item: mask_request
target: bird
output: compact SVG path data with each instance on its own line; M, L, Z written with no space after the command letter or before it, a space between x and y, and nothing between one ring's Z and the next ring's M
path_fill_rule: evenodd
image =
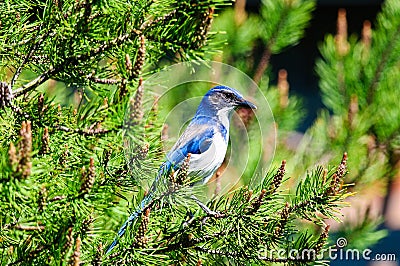
M165 177L172 171L178 170L190 153L190 158L187 178L196 178L197 182L205 184L214 174L222 164L226 154L229 138L230 118L236 109L242 107L252 109L257 109L256 105L245 99L239 91L227 86L219 85L210 89L203 97L194 116L184 131L167 154L165 162L161 165L157 175L147 194L136 209L118 231L118 235L110 245L106 251L107 255L116 246L119 238L123 236L126 230L144 211L154 196L161 178ZM215 214L204 204L195 197L191 197L207 214Z

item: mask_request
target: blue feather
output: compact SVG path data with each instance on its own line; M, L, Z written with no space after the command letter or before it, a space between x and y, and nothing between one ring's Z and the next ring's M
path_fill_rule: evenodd
M125 234L126 230L139 216L145 209L151 201L152 201L157 188L158 183L162 177L169 173L169 172L171 168L171 164L168 162L164 162L161 166L157 175L156 179L154 180L149 192L148 193L143 199L139 205L133 213L132 213L121 227L118 232L118 236L114 238L113 242L110 245L107 249L106 254L107 254L112 251L112 250L116 245L118 242L119 238L123 236Z

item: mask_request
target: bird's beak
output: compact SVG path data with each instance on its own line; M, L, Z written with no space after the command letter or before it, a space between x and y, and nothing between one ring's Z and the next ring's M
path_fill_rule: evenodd
M248 108L255 110L257 109L257 106L254 104L248 101L245 100L239 104L239 107L243 107Z

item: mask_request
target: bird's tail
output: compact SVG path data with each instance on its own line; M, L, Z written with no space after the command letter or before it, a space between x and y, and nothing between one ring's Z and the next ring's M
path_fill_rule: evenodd
M107 249L106 254L107 254L112 251L112 250L116 245L118 242L119 238L123 236L125 234L126 230L139 216L144 210L147 204L152 200L153 194L154 193L151 193L144 197L137 209L130 215L126 221L119 230L118 232L118 236L116 236L111 244Z
M125 234L126 230L140 215L151 201L153 198L157 188L158 183L160 179L168 170L170 166L169 164L164 163L160 168L159 172L151 187L149 192L148 193L143 199L135 211L129 216L127 220L118 231L118 236L116 236L111 244L107 249L106 254L107 254L112 251L112 250L116 245L118 242L119 238L123 236Z

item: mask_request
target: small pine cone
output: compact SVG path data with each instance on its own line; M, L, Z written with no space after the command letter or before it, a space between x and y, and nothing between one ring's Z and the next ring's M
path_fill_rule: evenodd
M180 185L184 184L185 180L186 181L188 173L190 160L191 156L191 152L190 154L189 152L186 158L180 167L179 171L178 172L176 179L176 183Z
M274 232L274 236L275 238L279 238L280 237L283 230L279 224L278 227L275 228Z
M67 144L64 145L64 150L59 159L59 161L60 165L64 166L66 165L69 154L69 152Z
M336 47L337 51L340 56L344 56L348 53L349 49L349 44L347 39L348 35L347 30L348 30L346 14L346 10L344 9L339 9L338 11L337 26L337 33L335 37L336 43Z
M132 75L131 77L132 79L138 77L141 73L144 63L146 54L145 39L144 35L141 35L139 38L140 44L133 69L132 70Z
M9 157L9 162L10 166L14 166L17 165L18 161L17 155L16 153L16 149L12 141L10 144L10 145L8 153Z
M343 178L346 173L347 165L347 153L344 153L340 164L339 165L336 172L334 173L332 177L331 184L326 193L328 195L337 195L341 188L341 183L343 182Z
M32 165L31 160L32 145L32 141L31 122L29 121L23 121L22 124L20 132L21 141L19 143L19 147L18 152L19 150L18 158L19 156L19 161L17 169L17 172L20 173L22 178L27 178L30 174Z
M88 177L89 179L93 180L92 183L93 184L95 176L96 172L95 174L94 159L92 158L90 158L89 170Z
M81 185L79 193L82 195L88 194L93 186L93 185L95 181L95 176L96 174L94 164L94 159L92 158L90 158L90 163L88 171L84 171L84 167L83 169L82 176L83 183Z
M287 201L285 205L285 206L281 213L281 220L286 221L287 221L289 217L290 211L289 203Z
M153 126L155 121L157 120L158 112L158 105L159 97L155 96L154 98L154 102L151 109L148 117L147 124L146 123L145 128L149 128Z
M38 211L41 212L43 211L45 204L46 206L47 191L45 186L44 185L40 191L39 190L38 201Z
M147 142L146 144L140 147L137 147L137 150L135 154L135 159L140 160L144 160L146 158L149 151L149 145Z
M169 192L171 192L175 191L179 189L179 184L176 182L175 173L174 169L170 169L172 170L169 172L168 178L169 182L168 184L169 188Z
M44 95L42 94L40 94L38 98L38 113L40 117L42 115L44 110L45 110L44 101Z
M5 82L0 82L0 109L9 106L11 106L13 97L11 87Z
M72 248L73 244L73 229L71 226L68 230L66 238L66 243L65 243L61 252L61 257L64 258L65 256L69 251Z
M48 154L50 150L49 147L49 136L48 127L45 127L44 130L44 132L42 136L42 144L40 153L43 154Z
M337 172L336 172L339 178L342 179L344 176L346 172L347 166L347 161L348 157L346 151L343 155L341 162L338 167Z
M22 124L20 132L21 141L20 143L20 147L19 151L21 152L21 156L20 154L21 159L26 157L30 157L30 155L32 148L32 141L31 122L29 121L23 121Z
M371 22L367 20L363 23L362 35L362 39L361 41L364 46L367 50L369 49L371 44L372 36Z
M271 194L276 192L277 188L278 189L282 182L282 180L285 174L286 169L285 171L286 162L287 161L283 160L280 167L275 175L274 175L272 183L270 187L270 192Z
M144 79L140 78L137 90L133 99L131 99L130 104L130 117L131 121L130 121L132 125L136 125L142 118L143 117L142 102L144 90L143 84L143 80Z
M324 170L323 168L323 174L322 172L323 178L323 183L321 184L325 185L326 183L328 171L329 170L325 168Z
M23 178L27 178L31 173L32 166L32 162L27 162L25 165L24 171L22 172L22 176Z
M287 71L284 69L280 69L282 70L279 70L278 78L278 82L277 87L279 92L280 100L280 107L283 109L287 107L289 102L288 98L289 92L289 84L287 80Z
M143 217L142 218L140 225L138 229L137 234L135 238L134 247L138 248L142 248L146 246L148 240L145 235L148 230L149 219L150 209L146 209Z
M252 204L252 211L255 212L259 209L262 204L263 200L264 197L267 191L266 189L262 189L262 190L259 196Z
M285 206L281 212L281 215L280 220L277 227L275 229L274 233L274 237L279 238L283 232L285 226L286 226L290 213L290 209L288 201Z
M328 239L329 233L330 225L326 225L322 233L320 234L319 238L314 247L316 257L317 256L318 256L325 244L327 239Z
M121 83L119 85L119 97L122 98L126 95L128 91L127 88L127 81L124 77L121 81Z
M75 251L73 252L70 265L73 266L79 266L81 261L80 262L81 251L80 253L81 245L81 239L78 235L75 242L76 242Z
M126 54L125 57L125 64L127 72L130 74L132 70L132 64L129 54Z
M207 36L209 30L213 19L214 9L215 8L210 7L203 13L201 19L200 17L200 22L195 37L194 44L196 48L200 48L206 44Z
M81 234L84 235L89 231L92 224L94 220L93 217L90 216L87 220L86 218L82 223L81 228Z
M328 195L336 195L338 193L339 189L340 180L337 175L337 173L334 173L332 177L330 188L328 190Z

